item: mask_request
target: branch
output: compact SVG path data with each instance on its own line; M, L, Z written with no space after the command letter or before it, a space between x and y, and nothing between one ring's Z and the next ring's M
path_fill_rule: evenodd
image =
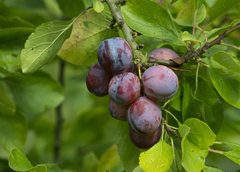
M61 140L61 131L63 122L62 109L62 104L60 104L56 109L56 122L55 131L54 148L54 163L59 163L60 156ZM60 62L59 77L58 79L63 88L64 85L64 73L65 63L61 58Z
M108 5L111 11L111 13L113 17L116 21L119 26L120 26L125 38L131 47L133 52L134 59L134 63L141 67L146 68L156 65L163 65L171 67L178 67L184 63L187 62L191 61L192 59L196 60L199 56L205 52L209 52L206 50L217 44L220 44L222 39L226 37L231 33L236 30L240 28L240 23L237 24L237 25L230 29L226 31L217 38L211 42L206 42L204 46L201 48L197 50L189 50L181 57L177 57L179 58L169 60L157 59L149 58L143 55L139 49L140 46L135 42L133 37L132 34L133 32L126 22L123 18L122 15L117 6L119 4L123 5L126 1L126 0L119 1L117 2L114 0L105 0ZM206 40L208 39L205 36ZM202 33L204 32L200 30Z
M139 64L140 64L145 61L147 61L147 59L139 50L139 45L135 42L133 37L132 36L132 31L123 18L122 15L117 6L119 3L115 3L115 1L113 0L106 0L107 3L111 11L113 17L116 21L119 26L120 26L125 38L131 47L133 52L135 62Z
M221 44L221 40L228 36L229 34L236 30L240 28L240 23L237 24L237 25L224 32L224 33L220 35L214 40L210 42L206 42L204 46L196 52L199 54L199 55L204 53L204 51L208 49L217 44Z

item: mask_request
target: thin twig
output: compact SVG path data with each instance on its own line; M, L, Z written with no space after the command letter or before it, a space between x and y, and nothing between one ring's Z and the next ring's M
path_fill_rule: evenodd
M197 29L203 34L205 38L205 42L208 42L208 40L207 36L204 32L200 27L196 26L196 30ZM201 34L199 34L198 39L199 39Z
M193 29L192 34L194 37L195 33L196 21L197 14L197 11L195 11L194 14L194 18ZM191 42L190 49L193 50L194 42Z
M240 28L240 23L237 24L237 25L224 32L224 33L220 35L214 40L210 42L206 42L204 46L200 49L198 50L198 54L200 54L204 53L204 51L208 49L217 44L220 44L222 39L226 37L231 33L236 30Z
M60 157L61 141L61 131L63 122L62 109L62 104L60 104L56 109L56 122L55 131L54 148L54 163L59 163ZM60 60L59 79L58 77L58 79L63 88L64 85L64 74L65 62L62 60Z
M238 47L234 45L222 42L221 41L221 45L225 45L236 49L239 50L240 50L240 47Z
M210 147L209 146L209 150L208 148L209 152L211 152L221 154L225 153L224 152L219 150L216 150Z

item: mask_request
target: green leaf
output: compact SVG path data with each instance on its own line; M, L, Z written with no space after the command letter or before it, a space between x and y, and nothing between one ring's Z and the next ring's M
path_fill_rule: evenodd
M221 143L230 147L233 149L240 149L240 144L236 143L226 142L221 142Z
M127 172L132 172L135 167L138 166L139 159L139 155L142 151L142 150L136 147L132 142L130 138L128 132L129 134L128 128L129 128L128 124L120 122L119 123L118 127L119 133L118 152L121 160L126 171Z
M234 58L229 54L225 52L218 52L212 55L214 57L209 59L209 74L214 86L223 99L233 106L240 108L240 101L239 97L240 93L240 63L238 59Z
M187 3L183 5L176 18L175 19L176 22L181 25L188 26L193 26L194 22L194 16L196 11L197 11L196 22L195 24L197 25L201 23L205 18L207 14L206 9L204 5L200 6L199 9L196 9L196 5L195 1L188 1Z
M4 69L0 71L2 72L3 71L5 75L8 72L14 72L19 69L21 64L20 57L20 52L24 45L24 43L28 37L34 30L34 26L31 24L21 19L16 17L12 18L8 18L2 17L0 15L0 67Z
M93 10L89 10L84 14L79 17L74 24L72 33L69 39L66 40L58 54L63 59L76 65L91 65L97 61L97 50L99 45L103 40L114 37L118 36L118 33L116 28L114 29L110 29L111 21L108 19L111 18L110 14L104 10L101 14L96 12L92 9Z
M16 110L12 97L11 93L5 84L6 83L4 83L0 81L0 96L1 94L0 99L0 114L3 115L14 115L16 111Z
M97 157L93 152L88 153L84 158L83 161L83 165L82 169L83 167L83 172L88 172L97 171L98 166L100 162Z
M140 160L139 162L140 166L144 171L149 172L167 171L171 165L173 161L174 155L173 151L171 146L167 144L164 140L161 139L160 141L147 151L141 153L139 159Z
M23 147L24 144L27 136L27 123L23 115L18 112L16 112L16 114L12 116L0 115L0 124L1 128L0 133L0 145L2 145L7 152L10 153L11 150L16 147Z
M44 165L47 169L47 171L45 172L75 172L71 170L63 170L58 167L58 165L54 164L44 164ZM35 167L41 166L39 165Z
M240 165L240 149L234 149L234 150L226 152L223 152L223 156L224 155L239 165Z
M75 20L69 20L71 21L50 22L42 24L36 28L35 32L32 33L29 37L25 44L25 48L23 49L21 53L22 71L25 73L31 73L36 71L37 70L46 63L53 59L57 54L65 40L69 37L71 32L71 28Z
M9 78L8 77L7 82L14 96L16 103L17 107L19 107L28 120L32 120L42 113L49 109L54 108L60 104L63 100L64 99L63 95L63 91L60 84L56 81L49 75L43 72L37 72L33 74L24 75L26 74L20 74L14 77Z
M9 164L10 168L16 171L33 172L47 172L47 169L45 165L38 165L34 167L32 165L25 155L18 149L16 148L14 149L13 149L9 157Z
M138 166L131 172L144 172L144 170L139 166Z
M67 17L71 17L71 18L75 17L82 12L85 8L83 0L57 0L58 4L62 11Z
M93 6L94 10L98 13L100 13L104 10L104 6L101 2L97 0L93 0Z
M195 100L193 94L193 90L195 86L194 84L195 84L193 80L189 77L186 77L183 83L183 92L182 109L182 115L183 121L187 120L189 118L200 118L201 116L201 111L199 105L199 101Z
M121 164L121 161L118 155L117 145L114 145L108 149L107 152L105 152L102 156L100 160L100 163L98 167L97 172L101 172L105 171L109 169L112 169L118 165Z
M15 171L30 172L74 172L70 170L62 170L55 164L48 164L38 165L34 167L33 167L31 163L28 159L19 149L15 148L14 148L9 156L9 167Z
M188 134L187 138L188 140L199 148L202 149L208 149L209 146L213 144L216 138L216 136L212 131L207 124L198 119L191 118L191 119L186 120L184 123L184 125L186 125L190 128L190 132Z
M173 44L181 46L185 46L185 45L181 40L181 38L174 23L167 10L161 6L160 5L156 5L156 3L148 0L140 0L142 1L135 0L131 0L133 1L129 1L121 8L122 14L127 23L131 28L144 35L151 37L155 37L164 40Z
M196 2L195 1L196 5L196 7L197 11L204 3L204 0L195 0Z
M1 16L0 17L0 29L7 28L13 28L14 26L14 28L18 27L16 28L24 27L35 28L35 26L27 21L22 19L23 18L17 17L12 17L8 18Z
M199 77L198 80L198 87L195 91L194 94L194 98L201 102L198 103L201 111L201 115L204 122L206 122L211 129L212 129L214 133L218 133L219 130L222 124L224 116L223 104L222 103L220 100L218 95L212 84L208 83L208 80L212 81L207 77L208 73L206 74L203 73L204 79L208 78L207 79L207 81L204 80Z
M11 151L11 152L9 156L9 164L10 168L14 169L16 171L26 171L24 170L29 169L33 167L31 163L27 158L19 149L15 148Z
M182 33L182 41L188 41L197 42L201 43L201 41L191 34L189 32L185 31Z
M189 132L190 134L190 127L189 127L186 125L182 125L179 127L179 131L182 137L182 145L181 143L182 149L182 165L188 172L195 171L201 171L204 167L205 159L206 155L205 152L190 142L189 143L188 136Z
M17 72L12 72L8 71L2 67L0 65L0 77L1 75L1 74L8 77L14 76L18 74Z
M223 0L217 0L215 4L211 7L209 15L210 15L210 23L212 22L216 19L220 17L226 13L235 6L240 3L240 1L238 0L233 0L229 1Z
M224 172L224 171L220 169L215 167L205 166L205 169L204 167L203 172Z

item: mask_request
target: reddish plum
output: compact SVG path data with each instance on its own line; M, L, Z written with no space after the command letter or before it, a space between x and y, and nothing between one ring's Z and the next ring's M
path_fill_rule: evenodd
M116 103L111 99L110 98L109 105L109 111L112 117L116 119L126 121L127 119L127 111L130 105L121 105Z
M147 69L143 74L142 79L145 93L147 96L149 98L156 101L164 101L168 100L174 96L178 89L178 78L177 76L171 69L167 67L162 65L157 65L159 66L153 66Z
M177 53L170 49L166 48L159 48L154 50L147 56L152 58L154 59L158 59L169 60L174 59L179 57L179 55ZM175 70L173 71L177 74L175 75L178 75L180 74L180 70Z
M124 39L117 37L105 40L99 45L97 54L98 56L98 60L101 66L106 70L111 73L116 74L122 73L127 70L132 60L132 51L129 45Z
M98 62L94 64L93 64L89 70L86 79L86 84L89 91L97 96L101 97L107 95L108 93L108 86L111 79L111 74L105 70L100 66Z
M155 59L160 59L169 60L174 59L178 57L179 57L177 53L170 49L166 48L159 48L154 50L147 56L152 58Z
M162 113L160 108L157 103L151 100L144 96L145 97L140 97L129 107L127 115L127 119L130 126L136 133L143 134L149 134L154 132L160 126L162 117Z
M109 84L108 94L115 103L125 105L132 103L135 99L139 97L140 91L140 81L138 77L134 74L130 72L126 72L126 73L115 75L111 80Z
M147 135L141 135L137 133L130 127L129 128L129 134L131 139L134 144L135 145L140 148L143 149L148 149L150 148L160 140L162 133L162 127L160 124L160 127L152 133Z

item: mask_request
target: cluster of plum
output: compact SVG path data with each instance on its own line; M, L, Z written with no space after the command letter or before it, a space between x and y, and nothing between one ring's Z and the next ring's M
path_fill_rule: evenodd
M134 74L132 58L132 51L128 43L124 39L117 37L109 39L106 39L99 45L97 54L98 58L98 62L96 63L90 68L86 78L87 87L89 91L99 97L108 95L110 96L109 107L109 111L113 118L120 120L128 121L129 127L129 134L132 141L137 147L145 149L149 148L159 141L162 133L161 121L162 119L162 113L157 101L166 101L173 97L178 88L178 78L174 72L168 67L161 65L153 66L144 71L141 81L136 74ZM167 60L179 57L174 51L166 48L159 48L150 53L149 57L157 59L163 59Z

